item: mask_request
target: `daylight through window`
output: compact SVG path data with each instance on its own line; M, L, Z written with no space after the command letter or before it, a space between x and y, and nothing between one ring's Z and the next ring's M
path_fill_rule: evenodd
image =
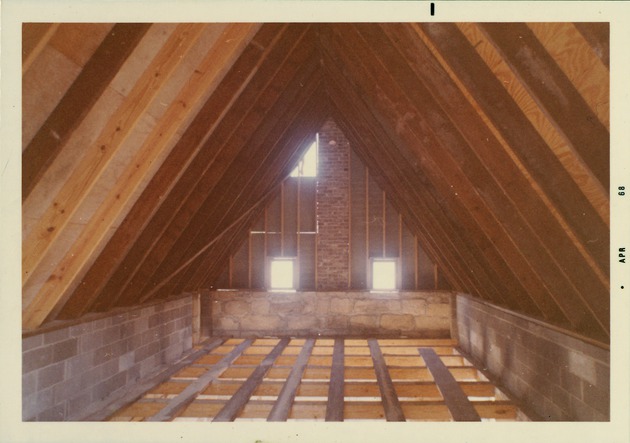
M318 155L317 152L318 138L316 138L298 164L298 166L291 172L291 177L317 177L317 159Z
M396 290L396 264L395 260L373 260L372 265L372 290Z

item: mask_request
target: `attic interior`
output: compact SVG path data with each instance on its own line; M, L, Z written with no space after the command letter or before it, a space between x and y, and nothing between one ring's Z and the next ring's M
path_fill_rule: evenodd
M118 23L24 23L22 27L22 323L22 415L24 421L134 420L320 420L455 421L500 420L610 421L609 23Z

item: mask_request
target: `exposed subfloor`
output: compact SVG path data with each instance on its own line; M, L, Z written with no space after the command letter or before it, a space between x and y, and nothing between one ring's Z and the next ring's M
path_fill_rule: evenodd
M332 421L379 420L396 421L506 421L527 420L525 414L464 357L457 350L455 341L447 339L332 339L276 338L250 339L230 338L213 340L196 360L109 417L113 421L295 421L299 420Z

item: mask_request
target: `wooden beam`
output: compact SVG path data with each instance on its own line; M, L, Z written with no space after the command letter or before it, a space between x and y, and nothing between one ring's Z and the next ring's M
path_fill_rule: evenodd
M419 352L424 360L436 383L452 416L453 420L458 421L481 421L479 415L472 404L462 390L455 379L440 359L432 348L419 348Z
M588 42L597 56L601 59L603 64L610 70L610 64L609 60L610 54L610 24L606 22L593 22L587 23L583 22L573 23L578 30Z
M553 266L552 258L542 242L534 243L523 220L517 217L518 209L501 191L496 180L472 150L470 144L453 125L449 113L442 108L450 106L449 101L458 98L456 94L448 94L448 100L437 102L431 92L436 87L448 89L449 77L443 72L440 83L424 86L422 74L427 69L414 71L401 57L398 49L385 43L388 39L375 27L361 26L356 28L368 45L376 51L383 67L389 72L389 77L382 76L379 84L400 103L410 100L408 106L418 110L415 118L405 125L420 137L429 138L433 146L441 145L445 149L429 149L417 150L417 156L426 155L427 171L438 180L448 178L441 186L445 195L452 194L449 198L459 200L471 218L488 237L493 239L494 248L517 276L525 272L533 274L532 269L539 273L543 268L540 262L544 259L548 266ZM524 311L536 314L541 311L555 319L563 318L557 306L547 302L548 296L541 295L535 301L530 297L516 299ZM400 86L401 91L387 87L392 80ZM466 126L483 125L480 121L467 122ZM514 239L514 235L522 235L526 241L520 242ZM556 277L553 273L548 273L545 282ZM361 43L353 38L353 47L358 48ZM435 65L431 76L437 76L439 71ZM460 117L464 119L475 113L471 111ZM346 32L343 37L347 40L352 37ZM526 252L532 258L528 263ZM450 91L459 92L454 86ZM379 66L373 62L374 70ZM416 74L421 71L420 79ZM466 103L461 96L461 103ZM497 272L499 279L502 272Z
M27 146L23 153L22 198L23 202L27 198L47 169L57 156L73 132L88 113L147 31L151 25L147 24L121 23L114 26L72 84L64 96ZM56 25L52 25L49 31L54 31Z
M252 344L253 339L247 339L237 346L210 369L189 385L178 395L157 413L152 416L147 418L146 421L170 421L189 404L193 401L195 397L222 374L242 353L247 348Z
M325 421L343 421L344 401L344 339L340 338L336 338L334 343L333 358L330 375L330 382L329 387Z
M494 278L486 278L480 281L487 274L489 266L476 266L484 258L478 254L475 256L472 248L469 257L463 258L449 257L450 264L443 267L448 270L462 267L461 271L453 273L455 279L467 278L469 282L462 286L485 298L490 295L496 300L502 300L506 291L498 289L493 291L493 287L498 279ZM454 254L467 254L467 244L471 241L461 236L462 229L460 221L450 221L445 220L435 222L433 227L428 232L437 233L441 231L446 231L440 245L435 245L435 251L443 251ZM365 101L369 100L371 96L385 96L377 84L388 80L380 78L373 80L367 80L373 75L370 70L364 69L353 74L352 79L339 88L341 91L351 91L359 86L367 90L358 89L355 96L360 97ZM408 174L415 179L411 183L402 187L382 186L397 200L399 208L405 205L404 201L398 197L400 189L408 189L421 192L432 188L431 178L424 176L430 172L429 168L422 168L416 167ZM408 156L408 160L397 160L398 168L411 168L411 165L418 165L418 160L409 153L405 154L404 142L398 140L400 135L395 133L380 139L386 140L385 145L401 146L400 151L392 150L383 150L385 155L390 151L400 157ZM340 61L346 71L357 68L362 62L346 50L345 55ZM431 220L425 213L427 211L419 211L418 216L409 217L408 220L420 220L428 227ZM334 61L326 67L332 72L330 78L338 81L343 78L343 73L339 73L334 70ZM453 206L456 202L451 199L446 199L439 195L436 195L428 198ZM365 117L376 121L368 126L376 129L381 125L375 116L370 117L364 112ZM444 252L432 254L434 258L444 263ZM332 93L331 98L336 101L338 97L348 96L348 92L344 92L343 95ZM400 174L389 173L385 175L389 181ZM378 109L379 103L363 105L373 109ZM327 41L326 50L334 48L335 43ZM443 211L449 211L449 209L441 204L437 214ZM380 118L387 118L391 112L384 112L380 114ZM371 129L364 128L359 134L370 133ZM468 235L472 235L470 230L476 226L469 223ZM340 115L356 115L346 110ZM368 154L373 155L378 151L374 147ZM444 242L454 243L452 247L446 247ZM383 167L378 166L372 171L377 171ZM436 211L429 206L429 213ZM466 221L470 215L466 215L462 220ZM451 220L458 220L454 216L450 215ZM486 242L490 248L491 243L486 238ZM376 162L377 165L381 165L383 160ZM449 183L445 183L446 188L450 187ZM390 125L386 121L383 126ZM351 60L345 61L348 57ZM344 40L345 36L339 40ZM404 131L401 126L400 131Z
M106 198L74 243L72 253L63 258L58 265L55 274L64 276L65 288L69 287L81 273L85 262L99 246L109 227L118 219L137 189L145 178L151 162L146 162L146 158L159 158L161 152L169 146L173 137L195 107L189 104L197 102L211 87L216 86L222 72L222 63L231 58L234 51L238 51L240 42L252 31L249 25L233 26L216 37L215 44L197 67L197 71L204 72L204 75L193 75L172 102L113 186ZM60 289L60 285L56 285L54 289L62 294L56 307L49 316L53 319L71 294L66 289ZM226 40L233 43L225 45Z
M136 260L127 263L128 269L121 271L121 279L114 280L103 290L119 296L109 300L103 299L98 309L108 308L115 303L126 305L131 304L165 259L172 268L165 271L161 269L162 275L167 275L175 268L187 251L188 247L196 238L196 231L203 225L207 229L212 228L200 209L204 203L208 204L208 195L214 190L229 167L246 144L245 136L250 134L251 126L256 120L246 118L253 113L257 119L262 119L263 112L259 109L252 109L266 85L279 75L288 75L278 72L292 53L290 49L299 44L304 28L298 27L288 27L286 38L281 40L279 44L274 46L245 88L243 92L205 142L211 149L205 151L203 156L191 164L189 170L183 174L167 200L172 212L166 212L162 220L155 215L141 238L147 243L134 245L134 253L138 254ZM266 92L273 97L277 97L278 91ZM183 239L181 243L177 243L178 238ZM168 256L171 251L175 254ZM174 245L178 246L172 251Z
M486 34L503 55L505 59L565 137L604 187L608 190L610 171L609 165L610 141L610 134L576 89L528 27L522 23L488 23L480 25Z
M200 349L194 350L185 357L169 367L164 371L139 384L134 384L132 388L126 392L124 396L102 408L84 419L86 421L105 421L118 411L134 402L142 397L142 395L168 380L176 373L192 364L200 358L209 353L224 343L225 339L214 339L202 345Z
M263 25L241 55L202 108L157 172L90 269L60 314L61 318L75 318L92 309L101 292L121 291L119 283L124 282L139 264L160 232L153 227L157 224L165 225L176 213L186 194L194 189L204 167L208 165L216 154L215 146L207 142L207 138L226 115L227 111L242 93L249 77L257 70L259 63L280 25Z
M403 412L395 390L384 359L377 340L369 338L368 342L380 392L385 413L386 420L398 422L405 421L405 417Z
M205 26L198 24L191 25L179 25L158 54L144 72L119 109L108 121L98 137L88 150L75 169L76 173L64 184L62 188L23 244L22 276L23 286L27 284L33 272L70 220L125 140L134 128L135 124L181 62L183 56L197 40ZM39 292L33 300L24 300L23 324L26 329L33 329L40 325L56 304L61 294L55 293L55 298L44 298ZM64 280L63 275L53 275L47 281L46 285L53 285Z
M598 279L597 275L593 275L593 270L584 259L591 259L569 236L541 199L533 198L524 192L530 185L470 105L433 58L427 48L419 41L414 41L413 31L409 28L384 25L384 30L397 45L414 71L422 80L459 130L469 140L485 140L485 143L469 143L470 147L497 183L496 188L502 190L515 205L515 209L506 215L518 215L520 219L502 217L502 222L517 245L526 245L537 241L541 243L550 257L575 280L582 278L580 285L588 286ZM547 301L548 297L544 295L535 300L542 310L549 313L554 307ZM532 251L530 261L539 261L542 254ZM589 291L602 293L603 286L590 286ZM505 259L514 264L520 258L512 254ZM525 228L518 227L521 219L526 223ZM471 177L473 172L470 161L468 169ZM526 233L528 229L532 229L526 236L519 233ZM524 253L528 248L520 246ZM491 194L484 189L483 195Z
M268 168L260 168L264 175L259 178L254 177L253 183L273 183L285 179L309 145L308 141L312 138L313 133L319 129L327 114L327 103L320 90L316 90L308 101L303 104L302 109L286 113L295 115L294 120L285 127L284 133L269 136L269 150L275 152L278 148L273 145L277 144L282 151L274 155L278 164ZM182 276L183 280L189 277L192 287L204 287L203 282L212 282L222 266L222 254L213 257L209 252L206 259L198 264L194 275L190 277ZM258 193L250 197L251 202L243 201L240 212L259 198ZM228 253L233 245L226 245L225 253ZM254 186L250 190L255 191ZM177 289L172 292L177 293Z
M22 74L24 75L28 70L34 61L46 46L56 31L60 24L58 23L22 23Z
M314 346L315 340L309 337L304 345L299 355L287 380L279 394L275 403L266 421L286 421L288 417L305 369Z
M282 353L284 349L288 344L290 340L289 338L282 338L279 342L254 371L238 390L218 413L214 418L212 422L229 422L233 421L243 409L253 393L261 382L265 375L273 365L278 356Z
M140 293L147 291L161 275L169 272L171 268L182 262L198 248L212 232L218 229L230 220L230 209L242 203L240 197L249 190L259 193L267 187L263 184L255 182L256 175L265 173L265 166L270 167L269 161L274 161L270 152L263 142L268 131L272 130L275 122L270 117L271 112L286 112L287 107L279 105L293 106L304 101L317 88L319 81L314 80L321 75L317 69L316 60L300 60L307 55L303 53L292 60L299 65L299 71L291 81L290 86L280 92L277 105L262 112L258 109L246 121L248 126L260 125L260 132L256 131L252 140L244 137L250 132L242 127L238 137L238 146L243 146L243 150L232 148L225 152L230 157L220 163L224 170L216 171L215 182L212 187L206 188L206 197L195 213L187 220L186 227L181 233L178 241L174 243L171 238L161 244L159 249L144 265L146 274L143 279L136 275L136 281L147 283L140 289ZM122 298L128 301L132 300L138 288L130 286L130 290L123 293ZM149 267L149 262L154 264L161 262L156 266Z
M418 26L431 41L456 75L495 126L534 179L575 233L584 247L593 255L607 275L609 267L608 249L609 239L609 230L557 158L514 101L467 40L453 24L423 24Z
M449 24L424 24L419 26L449 65L481 108L488 116L531 175L573 231L583 247L595 258L598 265L607 273L609 266L608 250L609 230L554 154L536 131L523 113L459 30ZM605 338L609 333L609 307L606 285L598 278L593 278L590 272L572 273L573 279L559 279L545 267L536 272L546 276L550 288L575 328L594 337ZM565 274L575 268L575 262L559 267ZM587 307L576 308L575 300L581 300ZM554 242L556 238L546 235L546 242ZM533 260L531 264L540 266L540 262ZM577 296L570 297L566 295L577 292ZM582 266L584 260L580 260L577 266ZM575 279L580 280L580 284L576 284ZM528 247L529 243L520 243Z

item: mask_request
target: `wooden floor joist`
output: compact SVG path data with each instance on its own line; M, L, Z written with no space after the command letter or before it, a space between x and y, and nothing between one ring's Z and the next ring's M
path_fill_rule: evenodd
M480 421L481 419L474 407L453 376L432 348L419 348L419 352L430 371L437 385L452 416L455 421Z
M344 386L344 343L343 339L337 338L335 341L334 346L332 366L330 374L330 382L328 396L328 400L326 412L326 421L343 421Z
M194 398L231 365L236 358L254 341L250 339L244 341L233 349L230 353L194 382L189 385L185 390L176 397L165 407L156 414L148 418L147 421L167 421L173 419L175 415L191 402Z
M296 361L292 371L278 396L278 398L266 421L286 421L289 415L291 407L295 398L301 379L308 362L315 343L315 339L308 339L305 344Z
M384 359L378 343L374 338L368 341L376 374L377 380L381 395L387 421L405 421L405 417L401 407Z
M480 373L465 356L461 356L455 349L456 344L430 340L414 341L406 340L307 339L273 338L250 339L235 338L211 341L186 361L190 365L184 368L180 365L170 372L172 377L145 386L146 394L135 394L136 402L122 407L112 415L112 405L105 416L114 421L268 421L280 422L293 420L336 421L378 420L383 421L511 421L527 419L528 414ZM416 357L410 356L409 349L415 349Z
M284 338L279 342L250 376L247 380L224 407L216 416L213 421L218 422L222 422L233 421L239 413L245 406L251 396L273 364L276 359L282 352L289 342L289 338Z

